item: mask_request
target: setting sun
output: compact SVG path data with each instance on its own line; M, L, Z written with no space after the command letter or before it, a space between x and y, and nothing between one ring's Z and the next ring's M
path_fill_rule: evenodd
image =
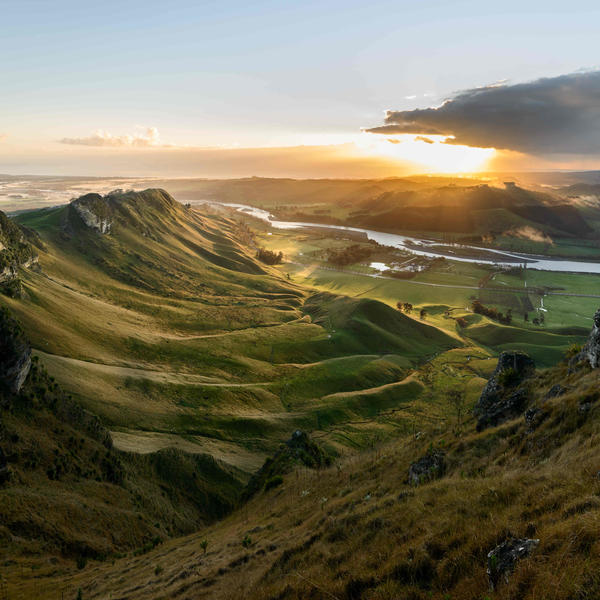
M453 173L474 172L483 170L496 153L495 148L481 148L449 143L447 136L434 135L424 136L409 134L382 136L365 133L357 140L357 145L362 152L371 156L377 156L411 162L423 167L423 172L440 173Z

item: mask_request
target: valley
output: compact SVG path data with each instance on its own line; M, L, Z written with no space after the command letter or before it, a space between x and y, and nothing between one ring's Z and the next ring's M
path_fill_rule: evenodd
M124 488L117 495L141 521L138 530L126 528L128 539L103 539L112 529L103 524L114 509L109 502L92 540L63 528L41 554L31 554L22 540L7 549L20 557L0 571L11 598L47 598L57 589L72 595L81 587L85 598L106 598L133 568L133 582L122 588L124 597L161 597L153 581L173 597L185 597L186 585L206 589L206 597L268 597L281 586L267 574L290 552L310 553L311 541L304 550L291 550L290 540L268 532L300 527L298 535L332 526L374 496L383 516L403 482L383 478L390 465L422 451L420 439L462 456L464 443L469 450L469 469L479 469L480 447L514 434L473 434L471 413L502 352L526 351L543 373L554 373L569 352L586 342L600 293L599 274L548 271L514 265L414 254L414 248L382 244L355 231L330 227L281 227L245 211L214 202L179 202L162 189L85 194L68 204L23 211L14 216L31 246L1 302L20 323L39 367L70 400L98 417L111 439L109 451L126 476L100 484ZM257 498L240 501L259 470L293 431L307 431L333 465L315 475L307 465L292 467L296 483L282 470L259 484ZM78 492L81 477L67 465L54 484ZM246 573L254 583L246 591L235 585L239 565L261 564ZM330 573L298 578L298 598ZM227 559L239 535L253 538L239 558ZM24 536L30 545L47 528L57 527L51 522ZM334 500L343 480L353 501ZM352 593L327 583L334 597L354 598ZM258 259L262 247L277 259L271 265ZM207 561L197 546L204 539L211 539ZM309 517L318 496L322 518ZM191 561L182 574L176 576L172 566ZM25 478L30 463L15 462ZM39 493L48 485L36 478ZM269 551L280 557L270 564ZM188 489L191 471L196 486ZM169 501L158 500L158 488ZM63 509L48 508L58 516Z
M597 65L599 2L591 2L274 2L32 2L2 1L0 148L0 600L600 600L600 69Z

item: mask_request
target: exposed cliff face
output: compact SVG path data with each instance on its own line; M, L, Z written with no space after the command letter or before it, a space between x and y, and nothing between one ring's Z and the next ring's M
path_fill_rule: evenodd
M13 393L17 393L21 388L31 368L31 349L19 325L8 313L5 309L0 309L0 384L6 389Z
M71 202L71 209L83 222L87 227L96 231L102 234L110 233L112 226L112 211L107 199L98 194L92 193L83 196Z
M148 224L144 222L148 217L150 210L155 209L165 216L182 210L178 203L164 190L150 189L140 192L115 190L103 196L96 193L89 193L71 201L68 228L72 229L76 221L80 221L88 228L102 235L112 234L116 222L139 229L146 230Z

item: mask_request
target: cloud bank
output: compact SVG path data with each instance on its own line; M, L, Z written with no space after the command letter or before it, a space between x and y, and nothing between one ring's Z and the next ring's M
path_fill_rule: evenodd
M441 107L401 111L387 110L384 125L367 129L368 133L385 134L398 134L437 135L452 136L447 143L512 150L539 155L600 153L600 71L590 71L540 79L527 83L511 85L504 83L462 91L444 102Z
M72 138L62 138L59 143L70 145L92 146L101 147L156 147L160 145L160 135L156 127L151 127L146 129L144 133L131 135L115 136L103 130L98 130L88 137Z

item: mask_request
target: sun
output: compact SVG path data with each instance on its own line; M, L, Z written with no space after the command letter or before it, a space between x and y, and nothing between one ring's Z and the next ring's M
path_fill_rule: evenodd
M423 136L407 134L388 136L364 133L356 143L360 150L364 153L371 156L382 156L404 162L408 161L416 164L423 168L424 172L433 173L469 173L483 170L490 160L496 153L495 148L483 148L447 143L452 139L446 136L434 135Z

